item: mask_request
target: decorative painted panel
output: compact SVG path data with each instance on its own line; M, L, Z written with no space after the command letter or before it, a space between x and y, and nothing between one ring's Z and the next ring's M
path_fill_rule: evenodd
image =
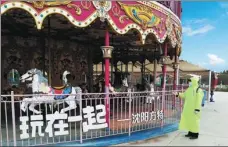
M144 44L148 34L154 34L158 42L163 43L168 36L174 49L178 44L182 44L180 38L176 38L177 36L172 34L176 27L181 33L181 23L178 17L169 9L162 5L158 3L153 1L149 2L145 1L88 1L72 1L68 0L66 1L45 1L23 2L9 2L3 1L1 7L1 14L5 13L8 10L14 8L20 8L25 10L29 12L34 18L38 29L41 29L44 20L47 16L51 14L56 13L60 14L64 16L74 25L78 27L85 27L89 25L98 18L102 21L107 20L112 27L114 31L120 34L125 34L131 29L136 29L140 34L142 43Z

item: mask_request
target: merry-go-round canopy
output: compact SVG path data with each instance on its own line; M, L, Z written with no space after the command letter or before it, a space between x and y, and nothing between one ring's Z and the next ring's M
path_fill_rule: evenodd
M30 37L35 36L40 36L42 31L43 37L50 37L56 40L62 40L62 39L74 41L88 46L94 50L93 63L99 63L102 59L102 54L100 46L104 45L105 33L107 26L111 35L110 38L110 45L114 46L114 50L113 54L114 62L122 61L123 62L132 62L141 61L142 57L147 60L152 61L162 55L154 52L159 49L159 45L163 44L164 42L168 42L168 55L172 57L181 53L181 33L182 31L181 22L177 15L173 13L170 9L159 3L154 1L73 1L69 0L63 1L7 1L3 0L1 3L2 25L2 35L18 35Z

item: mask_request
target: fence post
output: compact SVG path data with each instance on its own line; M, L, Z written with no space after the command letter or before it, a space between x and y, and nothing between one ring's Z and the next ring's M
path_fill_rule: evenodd
M82 91L79 92L80 100L80 116L82 116ZM82 119L80 122L80 143L82 143L83 142L82 137L83 133L82 135Z
M128 135L131 136L131 105L132 97L132 93L130 89L129 103L129 116L128 121L129 119L129 131Z
M15 110L14 97L14 93L15 92L11 91L11 100L12 114L12 120L13 134L13 138L14 146L16 146L16 130L15 115Z

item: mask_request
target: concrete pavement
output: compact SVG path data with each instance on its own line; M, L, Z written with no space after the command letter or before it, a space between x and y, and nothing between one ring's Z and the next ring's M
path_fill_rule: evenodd
M215 103L206 103L205 107L202 110L201 126L200 131L200 135L198 139L196 140L191 140L183 136L187 133L185 132L177 131L158 138L150 139L138 142L131 143L125 144L121 144L121 146L228 146L228 91L227 93L223 92L216 92L214 98L215 96Z

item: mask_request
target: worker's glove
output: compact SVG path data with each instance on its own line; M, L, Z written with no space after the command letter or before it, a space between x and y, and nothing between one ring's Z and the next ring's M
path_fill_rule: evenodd
M174 94L177 98L179 95L179 93L175 92L173 92L173 96Z
M195 114L197 114L201 111L199 109L195 109L194 113L195 111Z

